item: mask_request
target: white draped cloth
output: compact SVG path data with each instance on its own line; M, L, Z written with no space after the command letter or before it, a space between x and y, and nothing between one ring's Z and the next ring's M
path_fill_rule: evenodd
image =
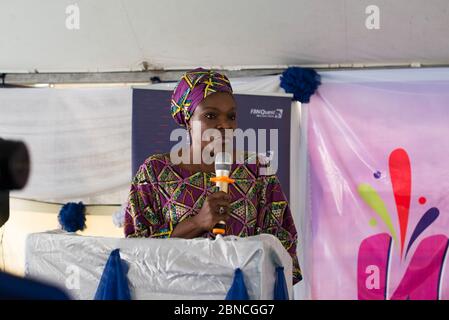
M244 280L250 299L273 299L276 276L276 267L283 266L289 297L292 298L292 263L291 258L278 239L272 235L266 234L244 238L232 236L220 237L215 240L200 238L189 240L177 238L169 239L157 239L137 238L127 239L79 236L75 234L55 232L29 234L26 244L26 275L55 285L63 289L74 299L93 299L100 281L105 265L112 250L119 248L119 252L124 264L132 299L193 299L224 299L233 281L234 271L239 267L242 271Z

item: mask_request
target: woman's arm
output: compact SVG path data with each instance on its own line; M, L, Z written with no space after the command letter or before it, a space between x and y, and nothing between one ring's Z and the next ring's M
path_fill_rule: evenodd
M192 239L198 237L200 237L207 230L203 230L200 226L196 218L196 216L194 216L186 219L177 224L171 235L171 237L175 237L187 239Z
M277 176L273 175L267 176L260 176L262 187L261 199L263 199L263 207L261 208L259 220L261 227L263 233L269 233L275 235L292 257L293 267L293 280L294 284L298 282L302 279L301 269L300 268L296 251L297 247L297 232L288 202L283 192Z
M128 203L125 212L125 222L124 229L125 237L140 237L163 238L169 237L172 231L170 221L164 217L163 213L161 212L159 198L156 190L151 183L154 179L151 163L145 163L139 169L132 181L128 199Z
M158 208L157 201L154 196L155 192L153 187L149 184L132 183L130 193L128 199L128 203L125 212L125 220L124 229L125 237L141 237L164 238L170 236L171 230L170 222L165 219Z

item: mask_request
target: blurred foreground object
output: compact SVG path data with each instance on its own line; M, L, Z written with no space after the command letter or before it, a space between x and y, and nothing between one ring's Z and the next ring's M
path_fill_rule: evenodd
M25 186L28 180L30 169L30 160L28 150L26 146L23 142L15 141L10 141L0 138L0 227L9 219L9 191L21 189Z
M23 142L17 141L9 141L0 138L0 227L4 225L9 218L9 191L21 189L25 186L28 180L30 169L30 159L27 147ZM64 292L57 288L43 283L18 277L0 272L0 299L17 300L67 300L68 296Z

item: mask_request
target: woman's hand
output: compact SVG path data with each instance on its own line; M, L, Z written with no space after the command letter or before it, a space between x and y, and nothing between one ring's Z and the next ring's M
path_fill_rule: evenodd
M211 231L218 222L222 220L226 221L228 219L230 211L229 209L230 205L230 196L226 193L219 191L208 196L199 212L194 216L188 218L177 224L170 237L176 237L188 239L196 238L207 232ZM220 206L222 209L223 214L220 214Z
M193 217L194 222L202 232L210 231L219 221L226 221L229 217L230 209L229 211L231 197L225 192L219 191L208 196L198 214Z

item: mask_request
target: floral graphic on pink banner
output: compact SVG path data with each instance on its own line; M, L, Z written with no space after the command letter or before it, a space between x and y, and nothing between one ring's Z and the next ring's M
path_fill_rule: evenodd
M358 258L358 299L373 299L380 300L389 298L388 293L388 273L392 240L400 246L399 255L404 258L404 241L406 237L408 220L410 212L411 188L411 171L410 160L405 150L397 149L390 154L389 163L390 175L400 229L400 241L398 241L392 222L392 217L388 212L383 201L376 191L368 184L360 184L358 190L361 197L369 207L373 210L389 229L390 234L383 233L365 238L360 246ZM408 266L405 274L401 282L391 296L391 299L438 299L441 280L441 274L448 246L448 238L444 235L434 235L421 240ZM439 209L432 207L424 213L414 229L408 243L406 254L407 255L414 242L439 216ZM426 197L419 197L419 204L426 204ZM372 224L377 226L377 220L372 218Z
M368 83L345 83L323 84L308 106L308 186L309 193L308 214L311 218L310 247L306 255L313 299L449 299L449 275L446 267L449 238L449 138L449 85L447 81L412 81L404 83L390 82Z

